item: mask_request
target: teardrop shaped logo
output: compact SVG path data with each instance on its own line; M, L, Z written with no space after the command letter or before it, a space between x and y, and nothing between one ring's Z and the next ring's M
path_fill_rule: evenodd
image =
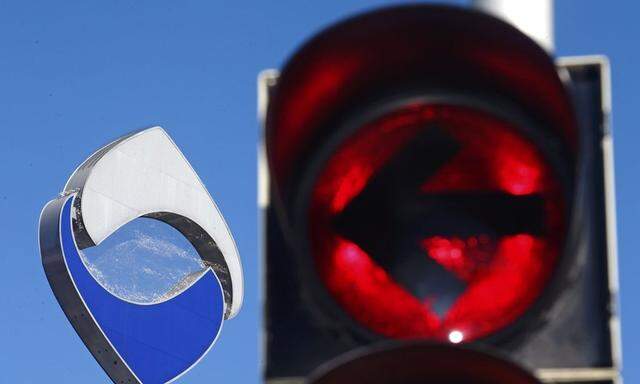
M127 135L98 150L75 170L60 196L47 204L41 213L39 234L41 254L45 272L55 296L70 322L91 353L114 383L166 383L175 380L200 361L217 340L224 320L235 316L241 307L243 295L242 267L234 240L222 216L208 192L181 152L162 128L154 127ZM134 302L111 293L91 275L79 251L99 244L122 226L139 217L147 217L163 221L178 230L194 247L206 267L202 272L188 275L160 299L150 303Z

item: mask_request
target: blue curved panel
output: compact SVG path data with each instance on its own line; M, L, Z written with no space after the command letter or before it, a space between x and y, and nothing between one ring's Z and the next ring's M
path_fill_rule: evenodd
M73 197L69 197L64 204L60 217L60 239L62 252L69 274L78 293L96 324L127 367L138 380L144 383L165 383L173 380L199 361L214 343L222 327L224 311L224 299L221 284L210 268L187 289L167 301L155 304L137 304L120 299L109 292L97 282L89 272L81 259L74 239L71 214Z

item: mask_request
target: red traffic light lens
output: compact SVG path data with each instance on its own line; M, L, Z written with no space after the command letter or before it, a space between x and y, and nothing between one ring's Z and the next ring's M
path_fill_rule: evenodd
M565 235L564 190L546 153L521 127L479 109L456 105L413 102L371 120L340 144L324 163L312 189L309 213L310 244L319 277L333 299L356 323L377 334L398 339L421 338L458 343L490 336L517 322L541 296L557 266Z
M415 4L377 10L342 21L316 35L300 48L284 66L269 100L265 137L272 179L280 199L287 204L307 155L316 150L322 138L334 132L336 120L346 112L378 97L418 90L484 94L497 96L517 106L530 116L534 116L548 132L561 138L572 152L577 150L576 126L571 103L559 78L553 60L534 42L511 25L489 15L460 7Z
M443 345L433 345L416 343L418 344L377 346L339 357L316 371L309 380L309 384L330 384L353 383L388 384L424 383L457 384L540 384L538 380L513 363L479 351L465 348Z

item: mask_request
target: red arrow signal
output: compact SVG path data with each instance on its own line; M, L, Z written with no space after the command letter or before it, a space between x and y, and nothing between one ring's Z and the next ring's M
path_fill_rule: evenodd
M342 144L327 161L314 186L310 215L311 239L315 262L321 279L334 299L349 316L374 333L395 338L425 338L458 342L487 337L518 321L542 294L556 266L563 234L563 189L547 155L520 127L476 109L456 106L412 104L383 116L364 126Z

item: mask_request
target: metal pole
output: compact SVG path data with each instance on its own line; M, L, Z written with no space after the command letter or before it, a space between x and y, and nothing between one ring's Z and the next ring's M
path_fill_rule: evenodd
M550 53L554 50L553 4L553 0L473 0L473 6L488 13L503 19L509 22L528 35Z

